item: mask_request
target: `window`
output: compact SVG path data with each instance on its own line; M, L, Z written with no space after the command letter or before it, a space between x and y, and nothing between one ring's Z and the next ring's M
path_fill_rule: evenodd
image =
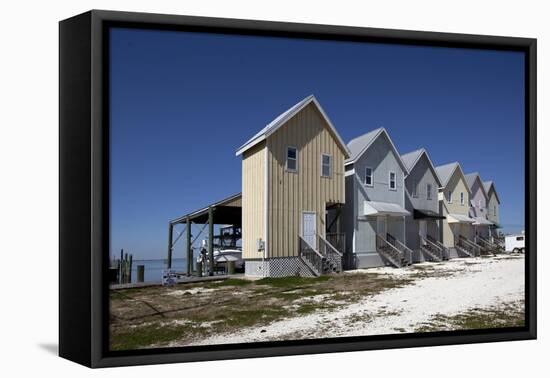
M412 195L413 197L417 197L418 195L417 191L418 183L416 181L412 181L412 186L411 191L412 189Z
M523 241L524 239L524 237L522 236L518 237L516 237L516 241Z
M447 195L447 199L448 203L452 203L452 191L448 191Z
M297 171L297 149L294 147L287 147L287 154L286 169L289 171Z
M373 172L371 167L366 167L365 172L365 185L368 186L373 186Z
M332 172L331 165L331 156L326 154L322 154L321 158L322 172L323 173L321 173L323 177L331 177L331 170Z
M389 172L389 189L392 190L396 190L396 176L395 172Z
M461 192L460 195L460 204L463 205L464 205L464 192Z
M478 206L481 210L482 206L482 201L480 200L478 200Z
M494 214L492 215L496 216L497 214L497 208L495 204L494 207Z
M432 198L432 185L429 183L428 183L426 188L427 192L427 200L431 200Z

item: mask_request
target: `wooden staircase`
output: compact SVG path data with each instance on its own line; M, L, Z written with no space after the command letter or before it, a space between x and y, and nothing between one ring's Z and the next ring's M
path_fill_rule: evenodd
M377 233L376 238L376 249L379 254L388 262L395 267L399 268L410 265L412 251L405 246L388 233L385 238Z
M325 239L321 236L317 235L318 249L312 247L306 240L299 236L300 258L309 269L314 276L318 276L342 272L342 254L338 251Z
M426 240L432 245L438 249L439 249L441 258L442 262L443 261L449 260L450 252L449 254L449 249L442 243L429 235L426 235Z
M498 247L497 245L490 242L490 241L479 236L477 236L476 239L476 244L478 244L481 248L481 253L484 254L490 254L494 256L500 251L498 251Z
M461 235L459 235L457 242L456 240L455 248L464 255L466 255L470 257L476 257L480 255L481 253L481 247Z
M439 262L443 261L443 252L441 248L435 244L431 242L424 237L420 236L420 250L423 255L426 261Z

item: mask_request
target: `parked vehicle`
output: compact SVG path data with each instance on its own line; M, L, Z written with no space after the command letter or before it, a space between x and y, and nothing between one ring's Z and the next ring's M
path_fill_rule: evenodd
M505 251L507 252L520 253L524 253L525 251L525 235L523 234L518 234L514 235L506 235L505 238Z

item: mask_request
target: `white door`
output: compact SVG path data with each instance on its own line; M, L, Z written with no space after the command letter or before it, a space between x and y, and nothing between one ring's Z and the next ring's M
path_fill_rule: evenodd
M305 241L312 247L316 250L316 213L312 212L303 212L302 219L302 236Z
M427 236L427 222L424 220L420 220L419 223L419 234L421 239L421 243L425 242L425 240Z
M377 232L385 241L386 237L386 218L384 217L377 217Z

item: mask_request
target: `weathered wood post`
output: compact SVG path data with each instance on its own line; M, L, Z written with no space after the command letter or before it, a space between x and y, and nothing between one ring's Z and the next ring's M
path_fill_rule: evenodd
M191 241L191 221L189 217L187 217L186 239L187 253L187 276L191 275L192 271L193 257Z
M168 234L168 244L167 263L167 269L171 269L172 265L172 258L173 238L173 225L170 221L169 223Z
M131 253L129 256L128 279L128 283L131 283L132 281L132 270L133 260L133 256Z
M118 266L119 270L119 283L123 283L123 253L124 255L123 249L121 249L120 254L120 258Z
M137 265L137 282L144 282L144 265Z
M210 206L208 210L208 223L209 229L208 244L209 266L209 275L212 276L214 271L214 266L213 245L213 238L214 228L213 215L214 209Z

